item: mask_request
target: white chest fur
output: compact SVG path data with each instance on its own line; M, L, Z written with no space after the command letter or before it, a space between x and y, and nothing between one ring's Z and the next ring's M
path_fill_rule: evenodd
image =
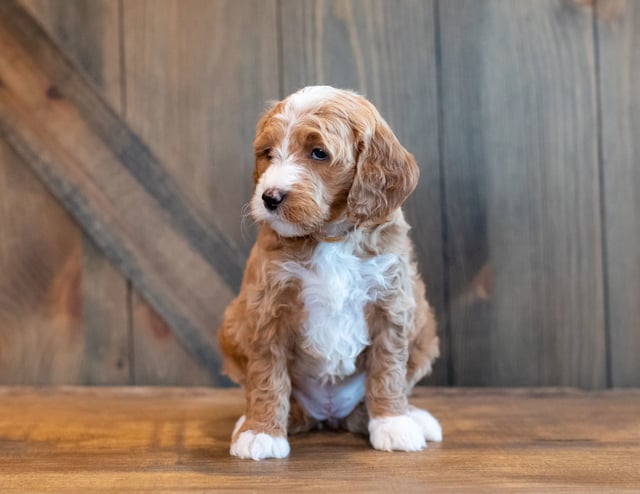
M339 243L319 243L308 265L304 266L288 262L284 270L302 279L302 297L307 315L298 349L315 361L313 378L323 382L333 382L353 374L356 369L356 358L369 343L369 337L363 309L367 303L376 299L379 292L387 287L390 272L397 261L397 255L388 254L366 259L354 255L353 244L347 240Z

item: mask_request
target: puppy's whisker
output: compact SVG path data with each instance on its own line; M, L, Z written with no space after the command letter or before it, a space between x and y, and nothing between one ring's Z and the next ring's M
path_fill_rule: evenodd
M249 221L252 225L254 222L253 218L250 213L250 203L248 202L243 205L241 212L241 237L243 241L247 240L249 231L248 233L247 221Z

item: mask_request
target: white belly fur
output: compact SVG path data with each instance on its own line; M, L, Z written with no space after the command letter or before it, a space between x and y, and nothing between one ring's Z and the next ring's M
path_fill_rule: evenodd
M323 420L346 417L364 397L364 373L356 374L356 358L369 344L369 336L364 314L364 305L376 299L380 291L386 289L392 270L399 260L395 254L387 254L367 259L354 256L351 242L345 241L338 243L320 243L316 249L309 264L304 266L290 262L283 264L284 272L302 279L302 298L308 316L297 345L296 363L292 371L293 394L308 414L319 420Z

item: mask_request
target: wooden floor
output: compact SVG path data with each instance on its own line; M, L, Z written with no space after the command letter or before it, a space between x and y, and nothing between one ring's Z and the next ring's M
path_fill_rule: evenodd
M371 450L366 439L346 433L317 432L291 438L291 456L288 460L245 461L228 456L229 437L235 420L242 413L242 396L239 390L139 388L0 388L0 490L59 492L66 491L260 491L268 489L284 492L467 492L472 491L585 492L640 491L640 390L624 391L582 392L571 390L465 390L424 388L418 391L412 402L428 409L441 420L445 441L418 453L384 453Z

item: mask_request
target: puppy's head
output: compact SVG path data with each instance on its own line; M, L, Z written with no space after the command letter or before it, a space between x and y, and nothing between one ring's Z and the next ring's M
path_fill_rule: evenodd
M268 222L279 235L287 237L321 234L331 230L331 225L380 224L403 203L416 186L419 172L413 156L404 149L375 107L364 98L352 92L325 86L312 86L300 90L268 109L258 122L254 147L256 160L254 174L255 189L251 201L251 213L256 222Z

